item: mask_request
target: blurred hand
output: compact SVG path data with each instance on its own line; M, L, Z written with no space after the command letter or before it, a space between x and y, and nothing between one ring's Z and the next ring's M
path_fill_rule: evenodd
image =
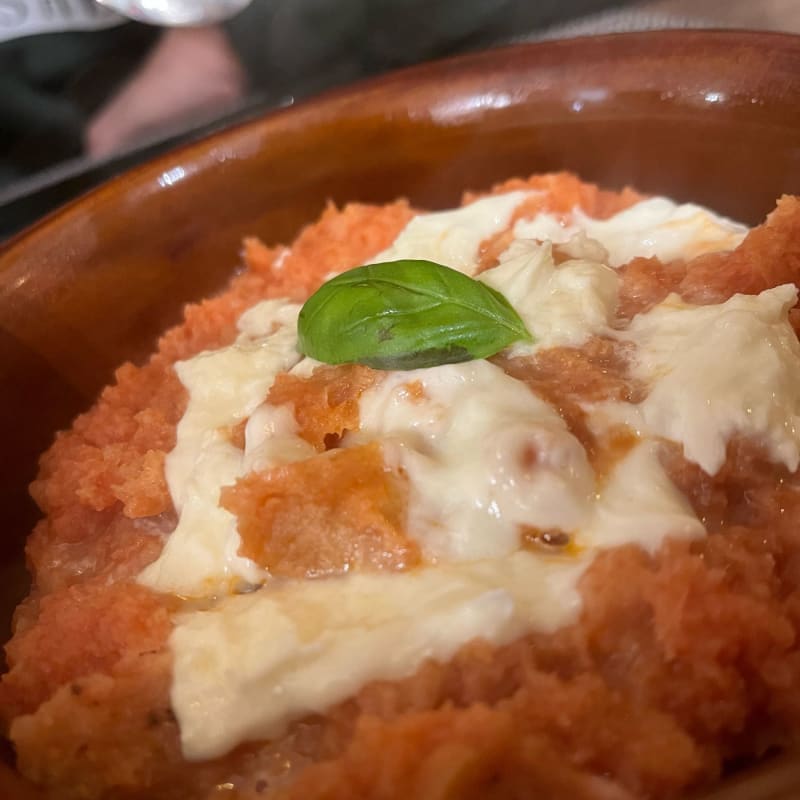
M177 126L181 121L211 115L228 107L244 95L246 81L244 71L224 32L216 27L170 29L164 32L144 63L122 88L91 120L86 130L85 143L86 151L93 156L107 155L146 136L155 134L158 130Z

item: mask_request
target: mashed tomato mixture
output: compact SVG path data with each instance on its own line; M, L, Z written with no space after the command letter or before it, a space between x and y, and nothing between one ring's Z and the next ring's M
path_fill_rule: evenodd
M539 474L584 476L598 496L618 492L622 506L635 505L639 476L655 469L672 522L651 537L619 533L628 523L615 506L570 522L560 507L541 518L520 516L500 527L490 547L511 541L497 558L529 558L576 576L574 609L550 624L511 627L498 639L488 628L450 647L447 658L421 657L411 670L369 680L327 703L267 724L262 717L221 745L209 730L222 725L228 696L220 689L219 714L193 720L176 686L182 628L215 613L216 604L252 604L271 591L299 597L304 583L402 580L467 563L486 543L476 535L455 544L427 521L434 512L415 476L438 456L425 442L412 447L374 410L381 398L400 398L408 412L437 400L437 377L384 373L356 365L280 367L253 407L214 432L222 455L246 460L253 431L286 429L292 457L275 448L223 483L216 505L238 539L223 577L167 591L171 566L153 573L193 502L170 491L180 466L173 456L194 402L182 364L240 341L244 311L267 299L301 302L329 276L387 253L399 257L400 233L413 239L415 212L408 205L331 207L287 249L245 241L245 269L220 296L187 308L183 324L165 334L148 364L123 366L99 399L44 455L32 492L44 515L27 543L34 589L18 610L0 693L0 709L22 773L50 796L72 800L110 798L420 798L664 798L717 781L728 763L796 742L800 729L800 487L792 428L800 418L751 405L741 420L716 395L749 381L740 375L693 386L715 366L704 350L689 364L676 359L718 333L702 313L726 304L725 332L748 313L756 325L779 326L794 295L781 285L800 282L800 200L785 196L763 224L744 235L725 225L695 228L681 240L682 211L670 210L670 233L653 253L643 253L610 222L638 208L643 198L631 191L609 193L560 173L495 186L489 197L514 197L492 230L473 229L472 272L491 284L523 259L546 258L550 283L507 292L540 344L527 350L511 348L468 372L472 381L511 381L522 395L507 407L529 402L543 438L508 439L514 469L539 492ZM549 315L529 299L567 291L558 281L570 264L580 298L597 297L599 303ZM800 358L797 342L787 323L763 351ZM696 424L682 393L709 391L710 422ZM456 260L463 248L443 226L434 237L441 260ZM793 396L780 362L768 375L777 398ZM246 705L276 705L255 679ZM370 639L354 639L349 664L366 657ZM564 447L561 466L549 467L550 441ZM465 204L488 199L467 194Z

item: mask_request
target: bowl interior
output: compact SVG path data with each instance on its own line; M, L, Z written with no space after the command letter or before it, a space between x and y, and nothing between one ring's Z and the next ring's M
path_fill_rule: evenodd
M651 32L547 43L496 50L415 68L324 96L190 145L126 174L54 214L7 245L0 253L0 369L6 389L0 401L5 453L0 465L0 498L6 511L6 531L0 542L0 617L7 630L11 609L26 588L21 547L37 516L26 487L35 474L37 458L58 430L89 405L120 362L145 358L160 331L180 318L182 304L216 291L236 268L240 241L244 235L259 235L268 243L287 242L330 201L384 202L403 195L422 208L455 204L464 188L482 188L511 175L567 169L612 188L626 185L701 203L751 224L760 220L782 192L800 191L800 39L778 34L715 32Z

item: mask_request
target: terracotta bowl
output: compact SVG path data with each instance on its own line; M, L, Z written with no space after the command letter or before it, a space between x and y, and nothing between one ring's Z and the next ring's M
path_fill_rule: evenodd
M327 200L384 202L404 194L418 206L435 208L456 203L464 188L483 188L510 175L566 169L612 188L630 184L642 190L692 200L749 223L759 222L782 192L800 192L800 37L772 34L697 31L640 33L552 42L494 50L392 74L256 120L181 149L126 174L46 218L0 250L0 373L6 388L0 398L3 450L0 466L0 490L6 521L0 545L0 611L6 630L13 605L26 590L21 546L37 515L26 494L39 454L76 413L88 407L121 361L142 359L153 347L157 333L179 320L183 303L217 291L236 268L240 241L245 234L257 234L269 243L289 242L302 225L316 217ZM747 789L741 797L773 796ZM790 765L788 781L798 780Z

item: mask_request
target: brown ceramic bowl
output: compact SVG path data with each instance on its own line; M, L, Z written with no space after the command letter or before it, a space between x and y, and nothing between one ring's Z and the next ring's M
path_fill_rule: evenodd
M3 628L7 629L13 603L25 592L22 544L37 515L26 493L39 456L56 432L89 405L120 362L141 359L152 349L157 333L178 320L184 303L218 290L236 268L240 239L254 233L270 243L290 241L301 225L316 218L326 200L385 202L403 194L421 208L456 204L463 188L484 188L507 176L566 169L613 188L629 183L641 190L692 200L749 223L759 222L782 192L800 192L800 38L778 34L695 31L628 34L552 42L495 50L399 72L256 120L178 150L122 176L43 220L0 250L0 371L5 389L0 399L3 451L0 461L0 501L7 517L0 547ZM765 788L731 789L724 797L800 797L798 769L790 763L768 771Z

